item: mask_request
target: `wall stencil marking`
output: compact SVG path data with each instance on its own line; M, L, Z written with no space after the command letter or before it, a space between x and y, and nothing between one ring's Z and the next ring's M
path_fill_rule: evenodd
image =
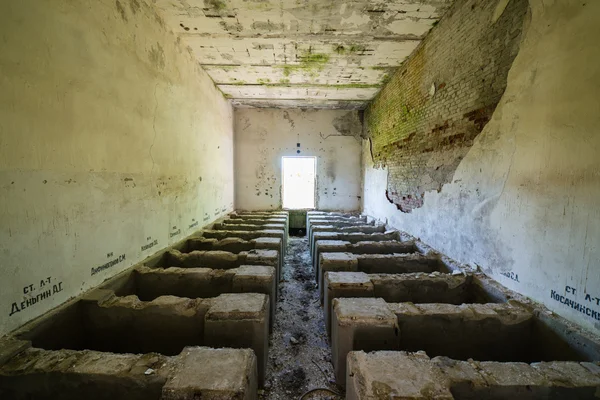
M63 291L63 282L61 281L57 282L57 278L47 277L47 278L40 280L38 286L34 283L24 286L22 291L24 296L24 300L19 302L13 302L11 306L11 310L9 314L9 317L25 309L43 301L46 300L54 295ZM38 292L42 291L36 295L34 292ZM55 285L51 282L56 282Z

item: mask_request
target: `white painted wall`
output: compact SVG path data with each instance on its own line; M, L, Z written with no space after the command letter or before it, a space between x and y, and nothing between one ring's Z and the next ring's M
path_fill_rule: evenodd
M360 207L361 185L361 146L360 142L361 124L356 111L331 110L267 109L236 109L234 113L235 139L235 205L236 209L259 210L278 209L282 206L281 193L281 156L317 156L317 185L316 208L323 210L356 210Z
M441 192L426 192L424 206L406 215L386 201L387 170L374 169L367 142L363 147L365 166L364 211L412 234L459 261L476 265L508 287L545 304L552 310L592 330L600 331L600 316L587 315L550 297L553 292L586 306L585 313L600 312L600 54L597 40L600 36L600 3L568 0L552 1L530 0L532 15L519 53L510 72L507 89L494 115L456 171L452 183L444 186Z
M188 52L164 26L148 1L101 0L89 1L52 0L48 1L21 0L1 2L0 10L0 336L86 290L233 209L233 119L231 107ZM109 266L94 274L93 269L104 265ZM51 295L40 296L49 289Z

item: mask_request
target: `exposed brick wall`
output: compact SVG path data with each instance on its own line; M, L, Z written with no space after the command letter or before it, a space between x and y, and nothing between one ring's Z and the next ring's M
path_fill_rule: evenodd
M523 23L528 7L528 0L510 0L503 12L498 6L501 0L457 0L454 4L407 61L403 64L365 112L365 128L371 141L373 157L376 165L387 165L389 173L386 195L389 201L395 203L400 210L407 212L422 205L424 193L431 190L440 190L444 184L450 182L456 168L493 113L506 87L507 74L518 51Z

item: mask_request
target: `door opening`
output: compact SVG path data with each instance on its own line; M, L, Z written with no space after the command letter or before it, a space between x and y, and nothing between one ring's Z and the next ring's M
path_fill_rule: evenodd
M311 209L315 208L316 177L316 157L282 157L282 172L283 176L282 195L282 204L284 209Z

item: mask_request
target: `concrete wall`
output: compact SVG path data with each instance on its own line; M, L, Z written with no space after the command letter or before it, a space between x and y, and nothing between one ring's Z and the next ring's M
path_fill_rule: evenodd
M600 174L600 58L596 38L600 37L600 3L569 0L552 1L530 0L530 15L526 19L523 41L508 76L507 88L491 119L457 167L450 182L437 191L425 191L423 206L408 213L402 213L385 198L388 173L385 167L375 169L367 142L363 147L365 166L364 211L412 234L459 261L476 265L508 287L546 304L550 309L592 330L600 331Z
M187 51L165 27L148 0L44 1L22 0L2 2L0 6L0 255L0 335L43 313L228 212L233 208L233 125L231 107Z
M361 125L358 112L337 110L261 109L235 109L235 205L236 209L260 210L277 209L282 207L281 190L281 156L317 156L317 183L316 208L323 210L356 210L360 207L361 185Z

